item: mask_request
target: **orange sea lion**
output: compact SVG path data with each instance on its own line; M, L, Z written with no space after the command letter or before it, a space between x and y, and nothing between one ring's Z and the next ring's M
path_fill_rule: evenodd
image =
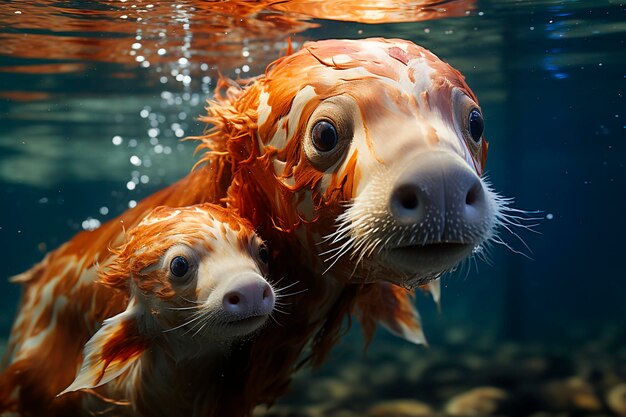
M237 84L222 79L204 120L213 126L206 135L198 138L204 157L187 177L140 202L137 206L93 232L84 232L51 253L35 267L14 279L24 285L24 295L7 349L6 368L0 380L2 408L24 413L44 404L51 413L64 409L73 394L54 397L72 382L77 364L67 358L77 357L86 341L104 319L120 312L109 291L88 291L86 284L93 281L95 263L106 264L110 255L106 247L121 244L124 227L132 227L155 205L185 206L203 202L221 203L248 220L273 250L269 278L293 289L287 311L232 356L219 400L203 404L194 415L217 416L247 416L256 404L271 403L286 390L292 373L302 363L319 364L339 338L345 318L355 312L369 339L377 322L414 343L425 342L409 288L430 286L436 293L438 278L493 238L502 217L504 203L481 178L487 154L481 109L461 74L427 50L405 40L367 39L363 40L329 40L305 44L301 50L275 61L261 77Z

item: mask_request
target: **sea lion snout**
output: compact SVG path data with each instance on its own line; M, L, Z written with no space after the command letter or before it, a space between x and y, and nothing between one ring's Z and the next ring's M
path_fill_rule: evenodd
M265 279L256 273L249 272L233 277L230 281L225 289L222 301L223 308L226 314L234 320L240 320L252 317L268 316L273 311L275 302L275 295L273 289Z
M483 186L478 176L465 162L455 155L446 152L438 151L436 152L424 152L412 161L411 165L402 171L392 186L389 201L389 208L395 222L403 226L417 226L430 230L420 243L424 244L435 243L466 243L471 242L472 235L485 233L488 223L487 219L492 215Z

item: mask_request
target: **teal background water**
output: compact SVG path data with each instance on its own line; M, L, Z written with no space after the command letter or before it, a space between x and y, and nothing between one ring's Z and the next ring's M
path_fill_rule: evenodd
M429 297L418 295L417 301L433 351L480 343L487 352L511 342L541 347L568 346L571 352L592 341L605 340L606 355L617 355L625 347L626 281L623 263L626 249L626 6L621 1L477 1L465 14L428 21L373 24L298 17L299 27L253 33L239 27L226 28L213 50L193 49L193 11L191 3L171 4L172 20L146 27L150 20L125 21L124 29L96 32L82 28L80 22L112 17L78 13L82 10L120 15L133 12L129 3L47 2L25 12L17 2L2 3L0 42L0 337L7 337L19 297L19 288L5 279L25 270L80 230L97 226L127 209L131 204L185 175L194 164L193 143L180 142L180 137L202 133L204 126L196 121L213 87L218 70L227 75L255 75L280 54L290 36L299 46L302 41L330 38L399 37L423 45L462 72L482 104L490 150L486 172L499 193L515 198L515 207L541 211L537 234L519 230L530 251L514 235L503 233L504 239L528 258L500 246L492 250L492 266L481 262L443 279L442 312L438 312ZM379 356L412 348L380 331L371 348ZM357 332L352 332L337 349L337 359L363 348ZM49 15L68 15L76 25L62 28L46 27ZM140 59L146 38L155 42L149 67ZM61 46L69 39L81 49L37 50L58 41ZM261 11L247 20L276 22ZM41 14L40 19L18 21L35 11ZM155 55L160 41L167 52ZM108 53L105 46L114 44L120 49ZM321 372L333 375L333 364ZM93 40L112 40L99 46Z

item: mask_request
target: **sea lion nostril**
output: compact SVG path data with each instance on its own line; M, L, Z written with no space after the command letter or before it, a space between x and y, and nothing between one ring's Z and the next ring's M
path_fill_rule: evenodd
M409 210L414 210L418 208L419 202L417 195L414 188L406 186L399 188L396 192L396 199L400 206L404 209Z
M263 299L266 299L270 297L271 295L271 290L269 286L265 286L262 296L263 296Z
M471 206L475 204L478 200L480 196L482 189L483 188L479 185L481 184L475 184L475 185L471 187L466 196L466 197L465 201L466 205Z
M232 305L236 305L239 304L240 300L240 297L234 293L227 298L228 303Z

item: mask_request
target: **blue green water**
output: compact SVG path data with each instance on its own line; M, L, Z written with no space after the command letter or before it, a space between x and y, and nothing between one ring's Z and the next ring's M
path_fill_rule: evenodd
M568 345L574 349L593 340L612 340L612 349L623 348L626 319L626 274L622 263L626 250L626 6L621 1L478 1L465 15L418 22L367 24L321 19L301 19L313 28L254 33L235 28L221 38L228 51L193 49L193 29L185 28L185 18L193 20L194 9L188 1L172 7L182 18L145 27L146 21L130 22L122 30L99 33L82 29L80 24L48 28L46 16L65 13L75 22L96 18L76 10L99 10L98 3L46 2L21 13L18 3L2 4L0 40L0 336L8 336L20 290L5 279L25 270L81 229L95 227L127 209L133 203L185 175L194 163L193 144L179 142L180 137L202 133L203 126L196 121L220 71L231 76L257 74L280 53L290 35L298 45L305 40L380 36L406 38L426 47L463 72L482 105L490 148L487 172L497 191L515 198L515 207L541 211L537 233L519 232L529 250L515 236L504 234L505 240L528 257L499 246L492 252L492 266L481 262L466 271L444 278L440 314L427 296L416 299L424 317L426 333L435 350L478 340L487 351L511 342L539 346ZM164 59L146 66L141 58L143 40L166 39ZM384 358L385 349L402 351L408 347L380 332L371 348ZM70 38L85 47L66 57L64 48L37 51L57 39L61 46ZM93 57L94 39L116 40L120 49ZM354 332L338 348L338 352L360 352L361 346ZM44 18L19 22L26 14L38 11ZM220 53L237 55L246 59L228 59L220 66ZM262 13L252 18L273 22ZM59 71L58 64L76 65Z

